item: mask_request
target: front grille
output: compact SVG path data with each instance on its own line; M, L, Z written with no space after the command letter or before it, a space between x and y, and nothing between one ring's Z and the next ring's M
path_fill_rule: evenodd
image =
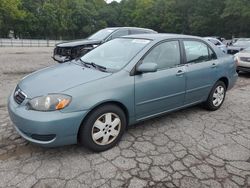
M27 97L25 93L21 91L21 89L17 86L14 93L14 99L16 103L21 104L26 98Z
M240 57L240 59L241 61L250 62L250 57Z
M233 55L239 52L239 50L235 50L229 49L228 51L228 55L229 54Z

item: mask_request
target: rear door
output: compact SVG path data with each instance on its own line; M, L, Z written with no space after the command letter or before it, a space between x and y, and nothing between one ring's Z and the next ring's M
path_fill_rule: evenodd
M186 88L185 105L192 104L206 100L214 84L217 79L218 72L218 61L215 53L210 46L208 46L205 42L198 40L183 40L183 45L186 57L186 75L187 83Z

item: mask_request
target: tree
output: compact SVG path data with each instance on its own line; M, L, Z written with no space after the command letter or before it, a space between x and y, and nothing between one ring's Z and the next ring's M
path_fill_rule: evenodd
M16 30L16 26L15 25L17 22L22 20L25 16L25 12L22 10L21 9L21 0L0 0L0 35L3 37L8 37L9 31L11 30L15 31Z

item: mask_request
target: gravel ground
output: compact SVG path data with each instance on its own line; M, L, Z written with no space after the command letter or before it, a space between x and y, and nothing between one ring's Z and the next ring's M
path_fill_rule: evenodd
M108 151L101 153L93 153L77 145L49 149L33 145L27 142L16 133L8 116L6 105L7 97L22 77L38 69L55 64L51 58L52 48L0 48L0 157L0 187L129 187L187 187L194 188L202 187L225 188L250 187L250 74L241 74L236 85L228 94L225 102L221 109L215 112L209 112L199 107L193 107L144 122L130 128L125 134L118 146Z

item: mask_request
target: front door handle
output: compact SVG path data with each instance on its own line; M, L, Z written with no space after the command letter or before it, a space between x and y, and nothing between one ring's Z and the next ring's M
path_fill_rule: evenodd
M218 67L217 66L217 63L213 63L211 67L214 68Z
M184 74L184 71L182 70L178 70L178 73L177 71L176 76L180 76Z

